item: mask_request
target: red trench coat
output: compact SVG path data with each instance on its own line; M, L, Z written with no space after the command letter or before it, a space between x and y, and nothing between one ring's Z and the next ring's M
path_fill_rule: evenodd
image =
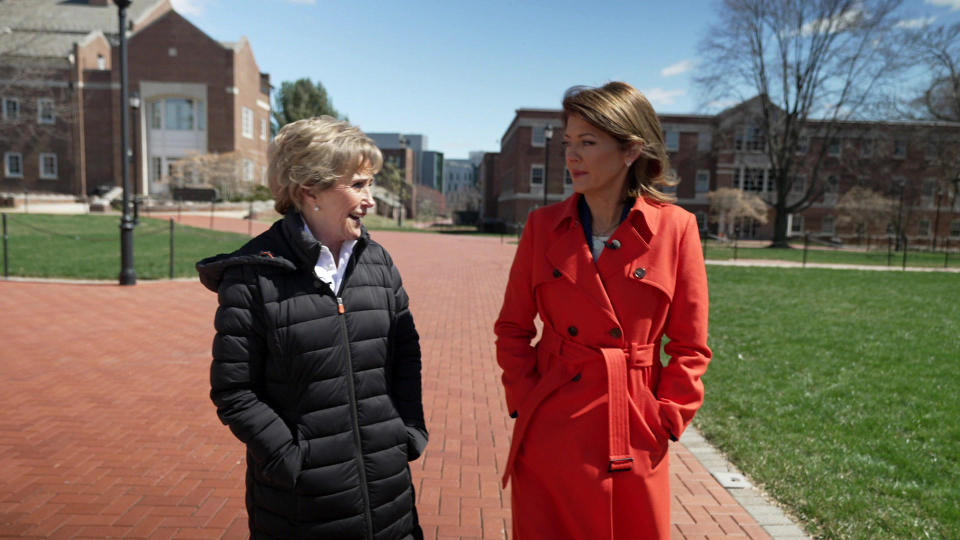
M679 437L703 401L702 376L712 355L707 345L708 307L707 281L695 216L680 208L639 197L626 218L608 240L615 248L605 247L595 264L587 246L577 210L579 195L531 213L515 256L500 315L495 325L497 351L509 411L517 417L503 483L512 478L513 540L548 539L667 539L670 535L668 442ZM664 349L670 360L665 368L660 361L660 343L664 334L669 340ZM543 338L531 347L536 332L535 315L543 321Z

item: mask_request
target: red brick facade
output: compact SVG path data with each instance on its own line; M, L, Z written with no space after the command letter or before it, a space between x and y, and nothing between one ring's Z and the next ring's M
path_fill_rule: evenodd
M140 109L131 112L131 146L135 162L130 170L135 192L162 195L169 191L168 163L192 153L235 152L243 159L241 170L245 180L265 183L266 151L269 139L270 99L269 77L261 73L246 38L234 44L223 44L212 39L173 10L168 1L160 2L130 19L134 29L128 40L129 93L140 96ZM32 141L17 141L12 123L0 123L0 137L5 151L23 153L23 177L0 176L0 191L50 192L83 196L98 185L121 185L121 141L119 48L111 45L103 31L95 30L75 42L69 55L41 59L56 68L31 77L33 84L0 87L5 97L14 96L20 100L21 116L36 115L32 92L55 99L57 116L55 124L38 126L38 136ZM161 132L156 124L168 122L162 108L167 99L189 104L187 132ZM57 177L53 180L40 178L38 161L40 152L56 153ZM117 10L112 4L96 8L92 2L85 10ZM159 132L175 142L164 142L156 138ZM0 70L8 74L16 66L3 65ZM157 119L152 118L154 103L158 103Z
M933 243L934 238L960 240L960 201L956 193L960 172L960 124L909 122L851 122L840 125L838 138L816 174L825 191L807 207L789 216L792 233L812 235L847 242L862 242L864 235L887 235L886 225L858 231L854 223L844 223L836 206L841 197L854 186L864 186L897 202L906 235L913 242ZM772 203L775 192L769 172L769 161L762 143L748 145L749 115L742 110L747 103L715 116L683 115L660 115L671 165L680 181L675 190L678 204L696 214L705 231L717 232L717 223L710 216L708 193L724 186L749 190ZM480 172L484 202L484 221L502 221L508 228L522 225L528 212L543 204L542 188L530 182L539 173L530 171L544 163L544 145L534 132L546 125L561 126L561 111L520 109L503 136L499 153L485 156ZM547 179L549 204L571 193L571 186L564 184L564 161L561 147L562 127L556 127L550 145L550 158ZM822 124L810 123L806 153L799 156L801 175L814 173L805 169L825 143ZM743 238L772 239L774 215L771 207L767 224L745 223L738 229Z

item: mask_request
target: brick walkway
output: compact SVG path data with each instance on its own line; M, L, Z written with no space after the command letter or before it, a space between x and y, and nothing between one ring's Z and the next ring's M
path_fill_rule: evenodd
M217 298L195 281L141 282L136 287L0 281L0 537L67 538L246 538L246 518L243 506L243 449L216 417L207 395L212 323ZM501 490L498 481L508 448L510 428L495 360L493 326L515 246L495 238L385 232L373 236L390 250L404 277L422 339L425 407L431 438L425 457L412 464L426 538L505 538L509 527L509 493ZM682 444L672 444L673 536L678 539L768 538L766 533ZM219 217L214 228L246 232L248 223ZM184 215L181 220L207 226L209 217Z

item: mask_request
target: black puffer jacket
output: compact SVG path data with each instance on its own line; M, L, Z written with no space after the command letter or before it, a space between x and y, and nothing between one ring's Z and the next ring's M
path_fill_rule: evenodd
M340 291L335 293L312 273L321 245L303 230L302 216L292 212L236 252L209 258L196 263L203 285L219 294L211 376L212 396L220 418L247 447L247 506L251 538L370 539L402 539L419 537L410 472L407 462L418 457L428 441L422 411L419 340L400 277L387 252L364 231L353 251Z

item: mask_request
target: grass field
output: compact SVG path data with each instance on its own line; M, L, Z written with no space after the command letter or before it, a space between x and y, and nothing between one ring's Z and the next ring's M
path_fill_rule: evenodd
M900 268L903 262L903 251L893 251L889 258L886 247L877 246L869 252L843 249L822 249L812 248L807 251L807 263L820 263L886 266L889 262L891 267ZM746 259L772 259L797 262L803 261L803 244L795 245L793 249L749 248L738 247L735 254L732 245L709 242L706 247L705 254L708 259L715 260ZM960 253L953 251L947 255L942 252L916 251L912 249L907 252L907 267L943 267L960 268ZM960 241L955 241L952 250L960 246Z
M960 275L832 270L709 267L711 298L710 344L716 356L705 378L708 397L696 420L703 433L748 475L825 538L960 538L960 307Z
M117 279L120 272L120 216L12 214L7 216L8 226L8 267L10 276L39 277L55 277L79 279ZM174 277L196 277L194 264L197 260L217 253L234 251L250 238L243 235L206 230L177 224L174 230ZM161 279L169 277L170 257L170 228L169 221L142 217L134 232L135 271L138 279Z

